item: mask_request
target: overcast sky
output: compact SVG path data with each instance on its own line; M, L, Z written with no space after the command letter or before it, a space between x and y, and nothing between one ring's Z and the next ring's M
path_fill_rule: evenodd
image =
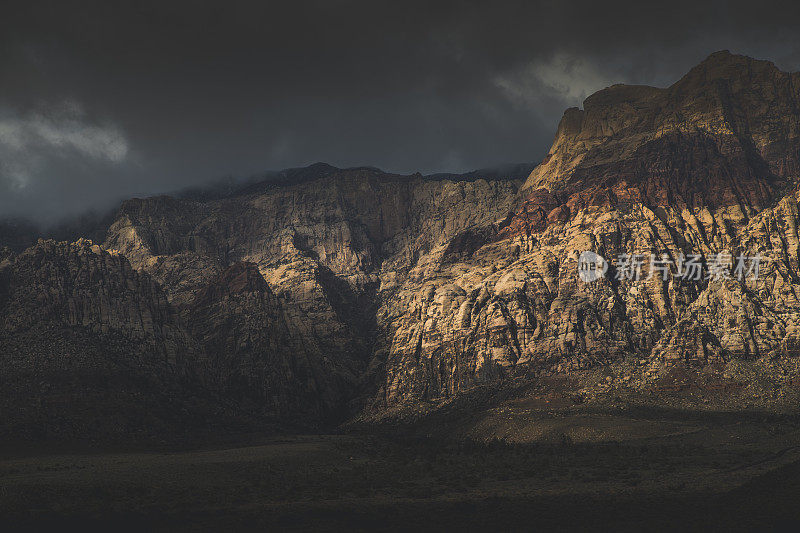
M800 20L793 2L657 2L508 2L362 1L330 0L318 2L169 2L125 1L81 2L3 1L0 34L0 216L25 214L46 222L90 208L106 209L123 197L161 193L229 175L240 176L323 161L339 166L371 165L399 173L461 171L507 163L538 161L546 153L564 108L579 105L588 94L617 82L667 86L712 52L723 49L771 60L784 70L800 70Z

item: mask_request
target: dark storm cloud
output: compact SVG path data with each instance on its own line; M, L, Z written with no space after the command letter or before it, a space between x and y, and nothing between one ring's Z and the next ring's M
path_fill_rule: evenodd
M784 70L800 69L800 42L797 12L792 3L612 2L390 2L332 0L324 2L6 2L0 26L0 214L31 214L46 221L91 207L106 207L120 197L159 193L229 175L244 176L263 171L324 161L340 166L371 165L398 172L460 171L502 163L538 160L545 154L564 107L579 105L589 93L616 82L668 85L710 53L721 48L773 60Z

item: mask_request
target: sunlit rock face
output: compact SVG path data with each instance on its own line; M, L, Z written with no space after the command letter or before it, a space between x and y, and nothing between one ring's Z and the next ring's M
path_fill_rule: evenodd
M797 220L798 198L795 188L800 153L797 74L783 73L770 63L721 52L713 55L668 89L616 85L588 97L583 108L566 110L549 154L525 181L513 213L499 228L497 236L454 264L445 258L432 261L424 275L406 284L388 307L399 310L381 400L389 404L416 398L443 398L473 386L515 376L533 376L631 360L642 366L640 377L655 376L671 365L723 365L732 359L790 357L797 354ZM597 252L612 262L622 254L665 257L673 264L669 278L650 274L646 261L640 279L619 279L613 265L605 279L586 284L578 279L577 258L584 249ZM708 266L720 252L731 257L730 273L738 256L762 256L759 278L706 279ZM680 258L698 254L704 270L701 279L684 279L673 274Z
M455 268L480 248L499 237L499 224L513 210L520 180L428 180L418 176L393 176L373 169L337 170L330 175L297 185L261 187L229 198L207 202L195 202L162 197L125 202L109 230L105 247L123 254L138 269L157 279L213 362L221 362L228 389L241 389L241 383L260 383L263 400L296 412L351 413L375 394L376 384L384 381L384 362L391 350L397 322L407 309L394 298L408 287L414 287L444 260ZM198 303L211 285L229 277L236 264L247 264L248 277L257 271L264 281L260 289L236 296L228 295L210 305ZM262 320L247 318L269 312L274 314ZM265 380L259 377L262 371L271 375Z
M129 200L121 206L101 248L85 244L42 244L19 255L2 251L4 326L10 332L36 311L70 327L120 331L153 347L149 351L199 373L216 392L262 414L338 421L362 410L452 397L478 385L498 386L512 379L535 383L540 376L624 364L632 385L643 387L671 368L722 368L734 361L788 360L800 355L797 176L800 155L799 78L767 63L722 52L714 54L669 88L614 86L588 97L582 109L567 109L549 154L525 181L516 179L438 179L392 175L368 168L341 170L319 164L299 172L290 184L260 184L226 197L196 201L163 197ZM587 250L606 258L608 269L602 278L587 283L578 276L578 257ZM623 255L645 257L639 276L628 276L617 260ZM735 276L736 258L760 257L760 272ZM679 275L678 265L693 257L703 272L696 278ZM727 257L730 276L706 276L720 257ZM650 256L665 262L667 273L651 268ZM68 282L76 271L85 277L79 290ZM122 292L108 292L104 279ZM30 294L17 289L29 283Z

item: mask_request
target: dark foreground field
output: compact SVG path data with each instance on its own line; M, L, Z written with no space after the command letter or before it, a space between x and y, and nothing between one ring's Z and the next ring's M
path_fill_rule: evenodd
M502 410L471 425L508 433L506 442L420 435L397 438L385 430L378 434L289 436L236 446L207 446L192 450L61 453L15 450L0 461L0 513L5 524L24 529L79 527L84 530L251 530L495 530L499 528L556 530L612 527L617 530L666 529L721 530L796 529L800 521L800 425L795 417L743 413L613 412L584 412L509 414Z

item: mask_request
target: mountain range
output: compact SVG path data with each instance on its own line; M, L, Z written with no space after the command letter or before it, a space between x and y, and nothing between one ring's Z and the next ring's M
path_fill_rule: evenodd
M34 231L22 224L0 233L0 356L4 432L28 438L147 438L208 428L298 427L319 428L421 415L460 402L503 402L543 387L578 405L589 402L783 409L798 404L800 376L800 234L800 73L784 73L771 63L717 51L667 89L614 84L565 112L546 158L536 167L518 165L460 175L394 175L368 166L343 170L322 163L234 186L187 191L179 195L125 200L111 217L92 221L97 229L74 241L30 238ZM590 283L579 277L579 257L588 250L606 259L607 274ZM660 259L670 267L663 277L645 260L639 277L626 274L623 260L638 257ZM759 258L758 274L735 276L736 258ZM703 275L693 278L678 275L685 258L695 258ZM725 266L726 276L707 275Z

